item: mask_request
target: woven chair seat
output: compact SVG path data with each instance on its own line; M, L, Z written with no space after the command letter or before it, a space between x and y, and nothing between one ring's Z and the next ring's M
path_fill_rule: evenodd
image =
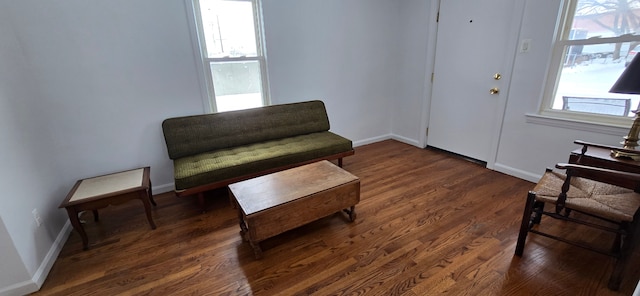
M628 189L583 178L572 177L565 205L568 208L603 217L611 220L629 222L633 221L633 217L640 206L640 194ZM538 200L548 203L556 204L559 195L566 176L558 172L552 171L545 173L533 190L536 194Z

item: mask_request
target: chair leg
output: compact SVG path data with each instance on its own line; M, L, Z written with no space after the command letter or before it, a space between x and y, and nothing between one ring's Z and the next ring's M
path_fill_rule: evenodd
M520 256L524 255L523 254L525 241L529 231L530 225L532 221L532 214L535 201L535 193L530 191L527 196L525 208L523 214L515 251L515 255Z
M571 213L571 209L565 208L564 209L564 217L569 217L570 213Z
M622 242L620 249L620 254L615 263L614 268L609 280L608 284L608 288L615 291L619 289L622 279L623 273L627 263L628 259L630 258L634 248L635 243L637 228L638 226L635 220L631 225L626 225L627 235L621 238ZM616 237L616 241L618 240Z
M536 201L535 201L533 205L533 209L534 215L532 219L532 223L535 224L540 224L542 216L542 212L544 211L544 202Z
M617 233L612 246L611 251L613 253L620 253L621 249L622 239L622 235L623 234Z

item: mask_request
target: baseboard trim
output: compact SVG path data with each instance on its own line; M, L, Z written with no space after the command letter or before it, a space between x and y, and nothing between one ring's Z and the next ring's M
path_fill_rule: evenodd
M529 172L518 169L498 163L495 163L493 169L496 171L522 179L535 183L539 181L542 176L542 175L537 174L533 174Z
M38 289L42 286L47 277L47 276L66 242L72 230L72 225L68 219L65 224L59 233L54 242L52 246L48 252L39 268L36 271L31 280L37 285Z
M30 280L17 283L0 290L0 296L9 295L26 295L38 291L46 279L51 269L68 238L71 232L72 228L70 221L68 219L57 236L56 239L47 253L42 262Z
M392 139L392 134L386 134L388 135L384 135L356 141L353 142L353 146L356 147L362 146L378 142L390 139Z
M4 288L0 289L0 296L27 295L34 292L39 291L39 286L32 280L28 280L30 281L26 281L19 283L13 284Z
M391 138L394 140L420 148L426 148L421 146L419 142L419 141L401 136L393 134L392 133Z
M170 183L162 184L158 186L153 186L152 189L154 195L168 192L173 191L175 187L173 182Z

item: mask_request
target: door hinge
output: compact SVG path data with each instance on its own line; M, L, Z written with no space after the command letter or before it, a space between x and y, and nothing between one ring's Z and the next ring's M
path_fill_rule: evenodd
M431 79L431 83L433 83L434 79L434 74L432 71Z
M428 138L428 136L429 128L427 126L425 134Z
M436 22L439 22L439 10L437 13Z

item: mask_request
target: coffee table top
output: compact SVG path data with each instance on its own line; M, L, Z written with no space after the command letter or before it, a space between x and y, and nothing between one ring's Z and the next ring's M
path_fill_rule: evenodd
M324 160L306 165L247 180L229 185L229 188L240 206L246 215L250 215L294 200L326 190L351 182L359 180L357 177L328 161Z

